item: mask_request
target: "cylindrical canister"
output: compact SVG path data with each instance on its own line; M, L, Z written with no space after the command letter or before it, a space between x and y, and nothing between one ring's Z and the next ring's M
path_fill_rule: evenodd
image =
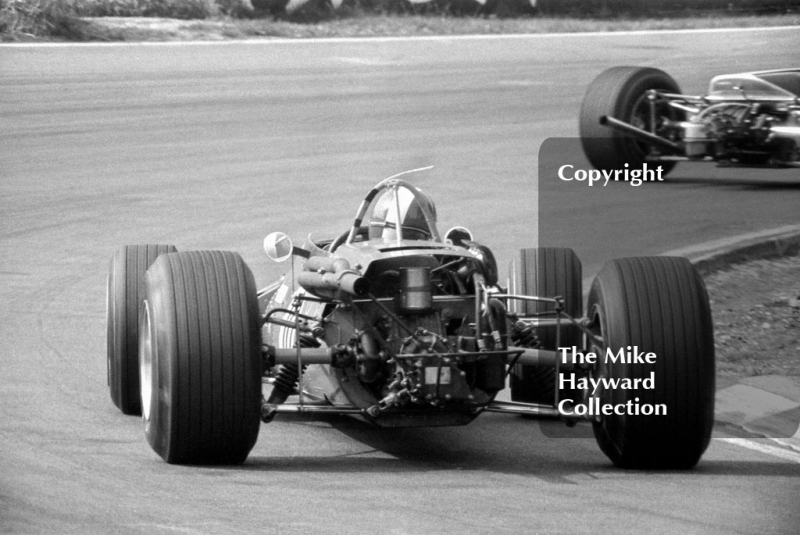
M426 267L410 267L400 269L400 284L401 288L397 304L400 312L405 314L420 313L429 311L432 306L432 295L430 277L430 268Z
M684 129L684 145L686 155L691 158L701 158L707 155L707 149L709 141L705 125L701 123L687 122L682 122L681 125Z

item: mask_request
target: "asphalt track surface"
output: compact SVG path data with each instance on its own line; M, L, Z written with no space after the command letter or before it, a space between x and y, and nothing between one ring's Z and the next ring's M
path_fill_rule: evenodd
M260 241L269 231L284 230L300 241L307 233L332 234L347 228L362 196L381 178L415 166L436 165L413 180L436 198L441 226L466 225L506 263L518 247L533 245L538 233L577 250L589 274L612 256L654 254L718 238L797 223L800 192L798 171L723 170L702 166L680 165L667 183L636 188L621 184L596 195L538 175L538 148L546 138L576 136L578 110L585 86L606 67L623 64L658 66L673 75L686 92L702 93L711 74L797 66L800 32L793 30L456 39L290 42L152 46L0 47L0 222L0 531L18 533L392 533L653 532L792 533L800 523L800 463L791 455L777 457L715 439L695 471L646 473L614 470L591 438L549 438L559 427L492 413L462 428L377 431L348 418L278 420L264 427L247 463L240 467L197 468L166 465L148 448L138 419L121 415L111 404L105 383L105 279L109 260L117 246L132 243L173 243L180 249L230 249L240 252L263 285L280 272L264 258ZM563 162L586 165L578 151L566 151Z

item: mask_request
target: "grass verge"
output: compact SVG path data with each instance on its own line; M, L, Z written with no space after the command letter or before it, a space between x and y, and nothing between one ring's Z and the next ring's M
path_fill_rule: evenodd
M780 14L704 13L687 15L681 12L662 16L614 16L606 11L592 17L532 13L521 6L531 6L528 0L504 16L481 12L481 5L473 2L471 11L463 7L468 0L434 3L413 9L397 0L361 0L356 4L345 3L336 11L327 4L308 3L291 14L272 15L267 11L253 10L249 0L20 0L0 0L0 41L140 41L245 39L271 37L286 38L357 37L542 33L603 32L615 31L800 25L800 11L785 10Z

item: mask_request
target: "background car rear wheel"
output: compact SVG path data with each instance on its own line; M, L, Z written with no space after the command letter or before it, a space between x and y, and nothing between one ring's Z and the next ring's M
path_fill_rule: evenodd
M170 245L133 245L120 248L112 258L107 283L107 380L112 400L122 413L130 415L141 415L139 366L138 357L139 333L139 314L145 291L144 278L145 272L159 255L177 251L175 247Z
M561 296L564 300L564 312L578 319L582 314L582 264L572 248L530 248L520 250L518 258L514 265L512 293L550 297ZM510 378L511 400L532 403L552 403L554 399L556 380L554 368L523 365L515 365ZM517 302L512 310L522 316L554 310L554 305L546 303L524 302ZM562 329L560 343L561 347L582 346L581 330L566 323ZM538 328L536 332L542 349L556 350L556 328Z
M244 462L257 439L260 423L261 387L260 318L253 274L238 254L219 250L170 254L158 258L146 275L147 294L141 320L141 358L143 419L147 438L153 449L169 464L236 464Z
M647 91L654 89L675 93L681 93L678 84L666 72L653 68L631 67L613 67L600 74L590 85L583 100L580 112L579 130L584 151L590 163L598 170L624 170L626 162L632 168L640 168L645 163L649 148L648 144L598 123L601 116L609 116L619 119L644 130L651 131L650 105L647 100ZM665 116L675 120L682 120L682 113L665 105L657 107L658 116ZM650 168L662 167L662 178L675 166L675 162L650 163Z
M659 416L625 415L605 416L593 425L596 439L604 453L619 467L636 468L687 469L696 464L708 445L713 425L715 376L713 327L707 293L701 277L685 258L645 257L613 260L603 267L593 282L588 302L588 317L593 320L593 330L604 340L593 348L601 364L595 372L596 377L623 378L646 378L654 371L655 388L631 390L616 389L603 391L599 396L601 404L624 404L630 401L640 404L666 404L668 414ZM606 348L615 353L629 346L637 346L640 352L653 352L656 356L655 364L639 364L603 363Z

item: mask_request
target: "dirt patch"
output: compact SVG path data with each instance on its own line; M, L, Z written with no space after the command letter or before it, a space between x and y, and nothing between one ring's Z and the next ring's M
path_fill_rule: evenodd
M715 338L718 376L732 378L766 375L800 376L800 256L755 260L732 266L724 270L704 276L710 297L715 328Z

